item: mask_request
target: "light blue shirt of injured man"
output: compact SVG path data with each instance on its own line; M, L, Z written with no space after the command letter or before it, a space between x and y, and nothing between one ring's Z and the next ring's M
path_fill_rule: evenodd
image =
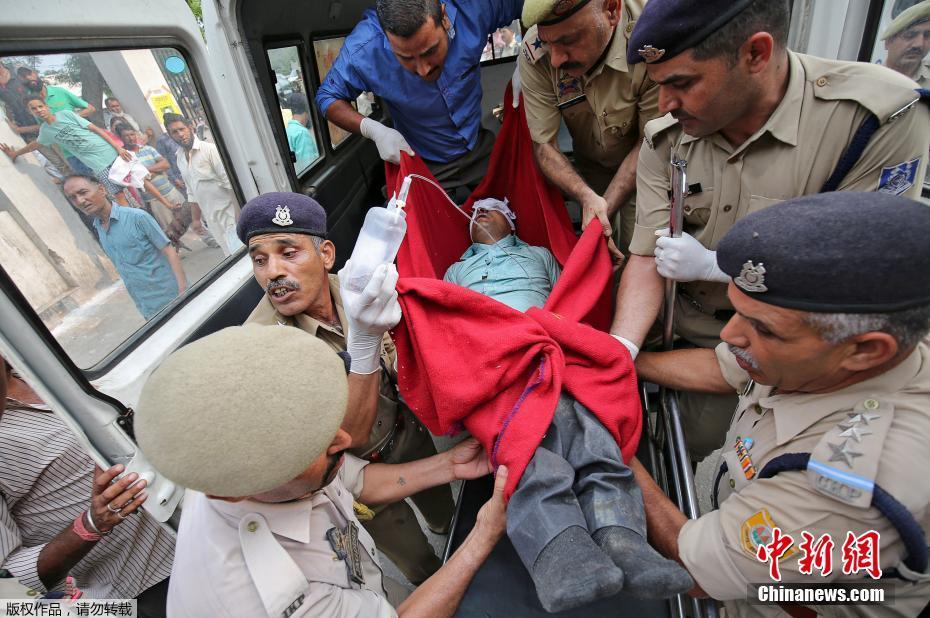
M511 233L493 245L473 243L460 259L447 270L443 280L465 287L493 298L523 313L532 306L542 308L561 273L560 267L551 252L544 247L530 246Z

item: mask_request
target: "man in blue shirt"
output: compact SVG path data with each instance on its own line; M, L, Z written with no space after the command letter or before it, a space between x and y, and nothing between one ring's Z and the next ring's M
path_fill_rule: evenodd
M316 140L311 131L308 99L304 93L295 92L288 95L284 106L291 110L292 116L286 127L286 131L289 147L295 158L295 171L298 175L308 168L319 156Z
M519 239L513 232L515 215L509 208L506 202L490 198L474 202L470 232L473 243L460 259L447 270L444 280L473 290L493 298L522 312L534 306L542 308L561 272L559 265L550 251L543 247L532 246Z
M121 206L110 201L105 189L96 178L80 175L72 175L65 178L63 188L66 196L75 208L87 215L94 217L93 225L101 245L120 275L130 296L143 316L148 319L185 290L187 285L185 276L178 254L153 217L144 210Z
M401 151L418 154L426 161L432 173L447 191L460 187L474 188L484 175L493 141L492 133L481 128L481 88L479 64L489 33L519 18L522 0L404 0L377 0L376 9L369 9L346 40L337 59L327 74L316 96L318 108L330 121L346 130L364 135L375 142L382 159L397 163ZM396 130L364 117L350 103L364 91L372 91L383 100L391 114Z

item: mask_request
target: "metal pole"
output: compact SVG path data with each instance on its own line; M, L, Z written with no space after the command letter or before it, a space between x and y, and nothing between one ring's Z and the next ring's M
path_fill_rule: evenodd
M673 153L670 163L671 167L671 193L669 231L670 238L681 238L683 222L683 205L684 199L687 194L687 161L678 157L677 153ZM663 340L663 348L667 351L672 349L673 342L674 310L676 291L676 283L671 280L666 280Z

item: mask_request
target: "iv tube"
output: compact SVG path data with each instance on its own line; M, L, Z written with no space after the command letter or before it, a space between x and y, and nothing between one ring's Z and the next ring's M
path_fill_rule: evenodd
M435 187L452 206L457 211L471 223L471 217L457 204L452 200L441 186L434 181L421 175L412 173L405 176L400 193L396 200L396 205L401 208L405 207L411 179L414 178L425 181ZM527 277L530 276L521 263L502 247L497 247L500 251L506 255L517 264ZM487 232L487 230L482 224L475 221L474 224L477 225Z

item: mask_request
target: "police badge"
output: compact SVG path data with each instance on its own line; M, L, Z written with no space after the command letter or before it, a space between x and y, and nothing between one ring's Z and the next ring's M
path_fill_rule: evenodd
M280 226L289 226L293 224L293 221L290 215L289 206L276 206L276 215L272 218L272 222Z
M361 562L361 553L359 548L358 525L354 522L350 522L343 531L335 527L329 529L326 533L327 540L339 560L345 561L349 580L360 585L365 583L364 575Z
M750 260L744 263L740 275L734 279L734 283L742 289L748 292L766 292L768 289L764 282L764 275L766 271L762 262L756 265Z
M637 51L646 63L650 63L655 62L662 58L666 54L666 49L658 49L651 45L647 45Z

